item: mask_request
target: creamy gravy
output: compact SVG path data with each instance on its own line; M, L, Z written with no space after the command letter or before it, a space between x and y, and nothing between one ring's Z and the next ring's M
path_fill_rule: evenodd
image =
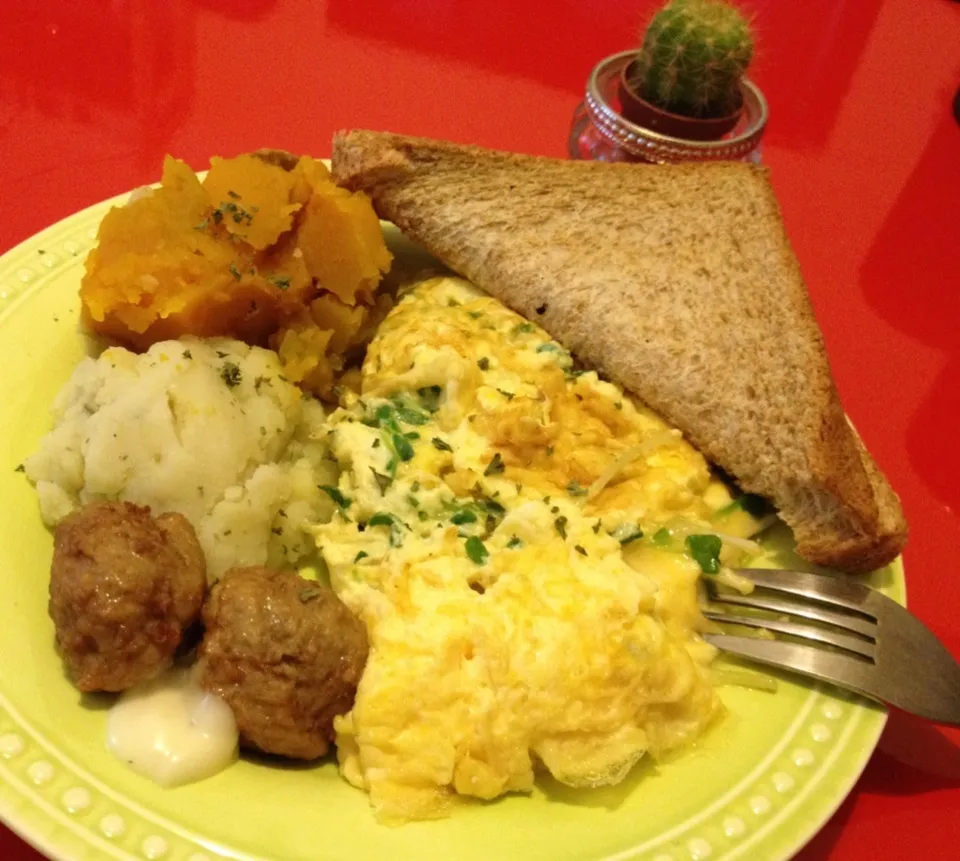
M234 716L228 705L218 697L203 690L194 682L190 670L172 669L154 680L125 692L109 712L107 723L107 744L112 753L136 772L165 787L181 785L208 777L228 767L237 758L238 734Z

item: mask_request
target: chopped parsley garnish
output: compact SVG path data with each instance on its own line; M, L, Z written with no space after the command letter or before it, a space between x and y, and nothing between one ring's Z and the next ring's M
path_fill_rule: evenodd
M452 452L453 450L451 446L447 442L442 439L438 437L433 437L431 441L435 448L441 451Z
M349 507L351 503L351 500L343 495L339 489L330 485L319 485L320 489L326 493L340 509L345 509Z
M512 401L516 394L502 389L498 388L496 390L502 395L509 401Z
M578 481L574 480L569 483L567 487L567 492L572 496L583 496L587 494L588 490L582 487Z
M490 476L500 474L504 472L505 466L501 454L497 452L484 470L484 476Z
M481 540L477 536L472 536L466 539L465 546L466 552L470 559L476 564L481 565L485 563L489 556L489 552Z
M517 326L514 330L515 334L525 334L532 333L535 329L534 324L527 322Z
M363 559L368 557L368 554L364 551L359 551L354 559L354 563L357 563Z
M182 355L184 359L192 359L192 353L189 349L185 349Z
M272 284L281 290L286 290L290 287L291 281L290 276L271 276L269 279Z
M588 554L585 548L581 545L578 544L573 547L580 555L587 556Z
M483 371L489 370L490 364L488 357L481 357L477 362L478 367Z
M309 587L302 590L299 594L299 599L302 603L306 603L320 596L324 591L318 587Z
M479 319L484 314L480 311L468 311L468 315L473 319Z
M237 364L233 362L225 362L221 369L220 375L224 382L229 388L233 388L240 384L242 380L242 374L241 370Z
M477 514L468 507L454 513L450 519L452 524L459 525L470 523L475 523L477 520Z
M507 549L518 549L524 546L524 541L517 536L512 536L508 543L506 544Z
M536 349L536 353L541 353L552 352L561 353L565 351L558 345L551 342L548 342L541 345Z
M235 280L239 281L241 278L241 274L239 270L235 264L231 263L229 267L229 270L235 279Z
M241 199L241 195L240 195L234 191L230 190L227 191L228 196L235 200L237 200Z
M225 216L229 214L235 224L242 224L251 225L253 218L252 212L232 201L223 201L218 208L213 211L213 217L216 224L220 224Z
M563 539L567 539L567 534L566 527L568 520L565 516L560 516L555 519L554 524L557 532Z
M716 574L720 568L719 556L722 546L722 541L718 536L711 534L697 534L687 536L685 543L691 555L705 574Z

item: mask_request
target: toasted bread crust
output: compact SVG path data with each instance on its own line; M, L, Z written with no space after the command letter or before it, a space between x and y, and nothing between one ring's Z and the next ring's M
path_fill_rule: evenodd
M735 477L743 488L771 499L796 535L798 553L813 561L850 571L869 571L894 559L907 534L898 500L846 421L826 357L823 341L765 169L738 163L651 166L562 161L359 130L334 137L333 174L338 183L370 193L377 211L442 261L548 331L587 364L625 386L682 431L709 458Z

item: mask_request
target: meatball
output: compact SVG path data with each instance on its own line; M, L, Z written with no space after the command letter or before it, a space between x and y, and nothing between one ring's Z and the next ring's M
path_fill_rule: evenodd
M192 526L181 514L169 513L153 518L149 509L124 502L94 502L69 515L56 527L50 585L49 611L55 626L57 644L72 681L80 691L121 691L152 678L171 665L184 633L200 616L206 584L206 563Z
M212 589L203 611L205 634L200 648L198 677L201 686L223 698L234 709L242 745L266 753L307 760L325 755L334 736L333 719L350 710L369 650L364 626L328 587L305 580L293 572L252 567L230 569Z

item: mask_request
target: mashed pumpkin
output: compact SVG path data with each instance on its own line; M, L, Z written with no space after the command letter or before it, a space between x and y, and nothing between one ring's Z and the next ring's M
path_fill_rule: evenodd
M228 159L214 158L203 182L183 162L167 157L160 187L135 196L127 205L110 210L101 223L97 247L89 254L80 292L83 320L88 328L136 350L183 335L234 337L251 344L277 349L287 378L318 394L326 393L343 365L343 353L366 340L387 307L374 293L390 261L377 218L367 197L335 186L324 164L303 156L289 170L254 154Z
M314 530L338 595L367 625L371 651L352 711L335 722L341 772L350 783L368 792L379 819L391 822L442 816L463 796L490 799L510 791L531 791L538 768L573 786L592 787L620 782L643 755L660 755L696 740L720 710L707 670L714 651L697 635L704 627L695 596L702 569L685 539L720 544L711 526L730 509L731 497L698 453L664 422L592 372L578 372L565 350L538 328L458 279L434 279L416 286L385 319L363 365L361 391L330 417L329 446L342 471L334 498L339 513ZM734 549L723 545L720 559L731 562Z

